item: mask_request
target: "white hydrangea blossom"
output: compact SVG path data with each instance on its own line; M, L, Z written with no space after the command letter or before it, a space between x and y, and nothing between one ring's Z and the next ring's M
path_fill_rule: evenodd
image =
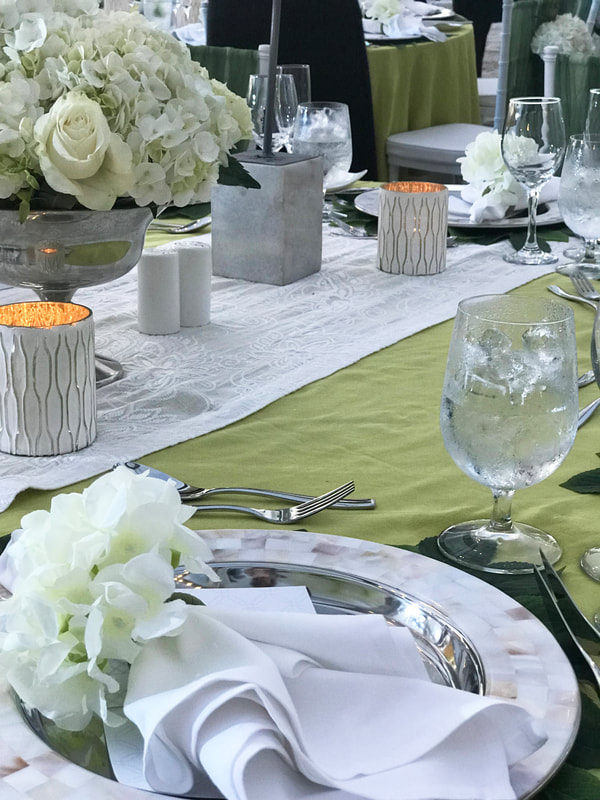
M173 203L178 206L208 200L221 166L236 143L251 136L250 113L244 101L218 82L210 79L205 69L193 62L185 45L153 27L142 15L123 12L106 14L99 10L97 0L0 0L0 198L24 197L43 180L56 192L72 193L82 205L101 211L113 207L115 196L130 197L138 205ZM85 103L87 127L83 134L72 126ZM106 121L111 137L93 123L100 120L89 106L95 103ZM67 96L70 102L60 113L55 106Z
M542 24L535 33L531 43L531 51L540 55L546 46L557 46L559 54L568 55L590 55L600 51L598 37L590 33L584 20L569 13L559 15L553 20Z
M94 713L110 723L106 694L122 690L111 669L111 662L133 663L144 643L157 637L176 635L190 608L181 600L168 601L173 591L173 568L183 560L190 569L216 577L205 563L211 552L201 538L183 524L193 513L193 509L183 506L173 483L135 474L122 466L97 480L81 494L65 494L54 497L50 511L36 511L25 516L0 560L0 577L14 594L0 605L0 665L16 692L29 707L36 708L67 730L83 729Z
M464 156L457 159L461 166L461 174L467 184L462 193L463 199L472 204L471 217L472 221L478 221L484 209L496 207L500 216L504 215L508 209L517 205L524 198L524 190L513 177L504 163L501 147L502 137L497 131L487 131L480 134L466 147Z
M361 8L365 17L381 22L386 22L401 12L403 4L402 0L360 0Z

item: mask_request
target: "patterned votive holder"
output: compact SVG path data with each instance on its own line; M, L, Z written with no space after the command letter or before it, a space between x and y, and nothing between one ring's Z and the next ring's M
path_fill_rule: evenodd
M57 455L77 451L91 444L96 436L96 392L94 354L94 326L91 309L77 304L39 301L0 305L0 451L16 455L39 456Z
M432 275L442 272L446 265L447 228L448 218L448 190L444 185L425 182L395 182L383 185L380 192L377 265L383 272L411 275Z

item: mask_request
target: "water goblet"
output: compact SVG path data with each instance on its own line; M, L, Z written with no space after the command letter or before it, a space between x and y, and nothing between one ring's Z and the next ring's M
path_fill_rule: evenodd
M561 548L553 537L537 528L511 520L511 505L515 490L537 484L555 471L570 450L576 435L578 403L576 383L577 363L573 310L557 302L510 295L488 295L464 299L459 304L449 351L440 413L441 431L446 449L456 464L471 478L491 489L493 496L492 519L479 519L452 525L438 536L438 547L449 559L468 568L499 573L532 572L532 564L541 564L540 548L552 564L560 557Z
M541 187L550 180L561 164L566 145L566 138L560 98L525 97L510 99L502 137L502 155L507 168L516 180L526 189L528 197L528 226L525 244L515 253L503 256L506 261L517 264L532 265L557 263L558 257L541 250L537 241L536 226L536 212Z
M589 274L589 265L598 265L594 277L600 277L600 253L595 244L600 235L600 134L578 134L570 137L559 186L559 208L564 222L573 232L584 239L584 250L580 253L568 253L587 267L585 272Z
M346 173L350 168L352 160L352 141L349 110L347 104L335 102L320 101L299 104L293 134L293 154L323 157L324 184L331 173Z

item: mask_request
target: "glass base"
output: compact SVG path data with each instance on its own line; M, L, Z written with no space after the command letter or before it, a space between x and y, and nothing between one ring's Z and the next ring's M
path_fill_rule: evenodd
M440 551L451 561L465 568L495 573L512 574L533 573L533 565L543 566L540 554L541 549L551 565L561 557L561 548L553 537L542 531L526 524L514 523L511 532L489 531L490 519L480 519L465 522L449 527L439 535L437 541Z
M120 379L124 373L122 365L114 359L96 353L95 357L96 389L113 383Z
M600 581L600 547L596 547L588 550L582 556L580 563L584 572L596 581Z
M504 255L503 259L509 263L527 265L538 265L553 264L558 262L558 256L539 250L528 250L522 249L513 253Z
M585 248L582 246L567 247L563 252L563 255L570 260L580 263L596 265L600 268L600 249L596 248L596 250L594 258L585 258Z

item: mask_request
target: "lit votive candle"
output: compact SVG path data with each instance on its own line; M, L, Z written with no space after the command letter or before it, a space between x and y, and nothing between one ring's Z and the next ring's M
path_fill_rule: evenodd
M0 306L0 451L17 455L40 456L56 455L77 451L91 444L96 436L96 395L94 353L94 326L91 309L77 304L39 301L12 304Z
M384 184L380 192L377 265L379 269L388 273L414 275L430 275L439 273L445 270L448 215L448 187L434 183L409 181Z

